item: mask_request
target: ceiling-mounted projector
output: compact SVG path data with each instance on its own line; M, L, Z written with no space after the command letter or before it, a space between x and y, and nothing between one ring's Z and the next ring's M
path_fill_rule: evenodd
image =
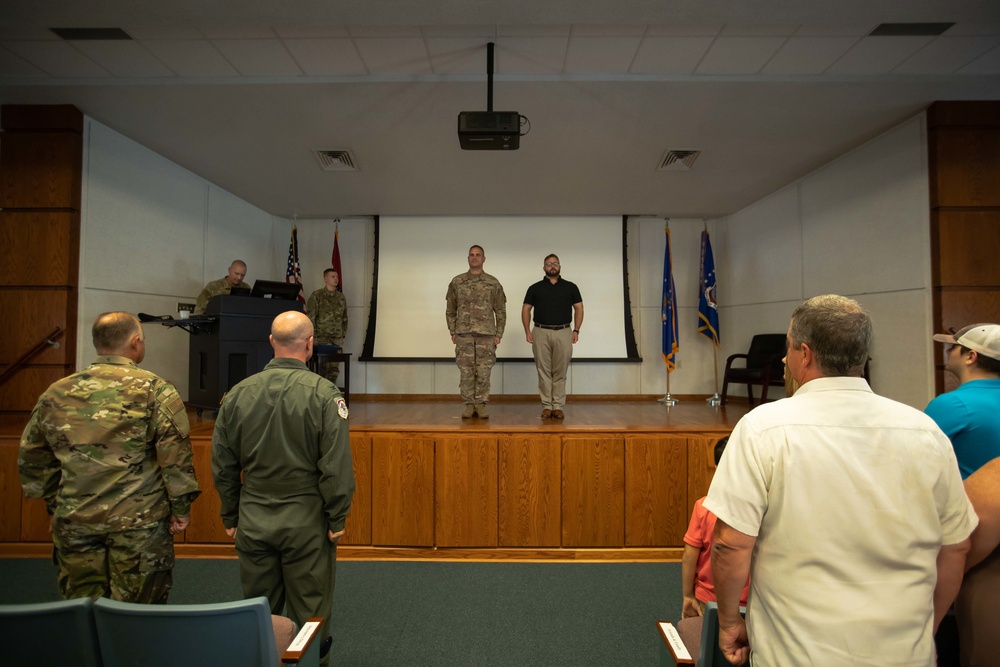
M522 115L512 111L493 111L493 77L494 43L487 43L487 64L488 88L487 111L463 111L458 114L458 135L462 150L518 150Z
M517 112L495 111L478 112L465 111L458 114L458 134L461 148L465 150L515 150L519 149L520 127L520 116Z

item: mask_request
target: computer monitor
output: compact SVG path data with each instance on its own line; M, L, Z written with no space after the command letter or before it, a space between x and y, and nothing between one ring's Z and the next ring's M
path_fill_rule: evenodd
M251 288L237 287L232 287L230 291L230 296L251 296Z
M284 300L296 300L302 288L300 284L266 280L256 280L253 288L251 292L251 297L266 298Z

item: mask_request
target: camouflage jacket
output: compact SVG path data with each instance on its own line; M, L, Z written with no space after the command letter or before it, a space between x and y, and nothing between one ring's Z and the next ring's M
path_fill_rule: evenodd
M336 339L341 339L345 337L348 324L348 320L346 299L342 292L338 291L331 292L324 287L315 291L310 295L306 307L306 312L314 326L315 342L320 343L332 343Z
M230 294L232 287L224 276L224 278L210 282L206 285L197 298L194 314L204 314L208 303L211 298L218 295L226 295ZM242 281L237 287L250 289L250 285Z
M140 368L128 358L117 356L99 356L88 368L54 383L41 395L21 438L18 467L26 496L44 499L52 513L86 533L118 532L139 527L172 516L189 516L191 503L200 494L195 476L186 409L176 389L162 378Z
M449 331L452 335L461 334L488 334L500 338L504 332L506 320L506 297L502 286L496 278L484 272L479 274L467 272L455 277L449 285L446 297L446 318Z

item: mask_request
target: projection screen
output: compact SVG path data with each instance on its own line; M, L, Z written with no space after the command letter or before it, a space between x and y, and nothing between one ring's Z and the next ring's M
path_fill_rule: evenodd
M638 360L628 307L625 256L625 225L621 217L378 217L376 224L376 258L371 317L361 361L438 360L455 358L445 317L445 295L451 278L468 270L467 258L470 245L482 245L486 254L485 271L500 280L507 298L507 325L496 356L502 360L531 360L532 354L521 324L521 310L527 286L543 278L543 258L551 252L560 256L564 278L577 284L583 297L585 317L579 342L574 349L574 360Z

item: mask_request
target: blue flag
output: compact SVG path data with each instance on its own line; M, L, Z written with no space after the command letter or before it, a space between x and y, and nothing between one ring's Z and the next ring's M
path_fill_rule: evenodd
M716 346L720 346L720 340L717 302L716 297L716 276L713 253L707 231L703 231L701 238L701 259L698 332L710 339Z
M669 227L666 227L666 242L664 258L662 302L661 312L662 330L662 356L666 364L668 373L673 371L675 367L675 358L679 351L678 338L676 295L672 272L670 233Z

